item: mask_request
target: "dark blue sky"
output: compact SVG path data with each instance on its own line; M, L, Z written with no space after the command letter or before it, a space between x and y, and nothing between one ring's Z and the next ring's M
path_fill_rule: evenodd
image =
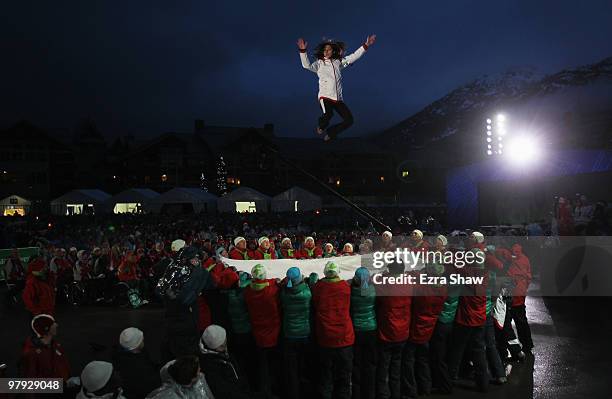
M369 1L332 2L250 1L133 1L13 2L4 5L0 18L1 76L0 125L4 127L24 118L45 127L73 127L80 118L91 115L105 134L155 135L164 131L191 131L194 118L203 118L207 124L257 126L273 121L278 134L290 136L311 135L318 115L316 75L301 68L295 42L302 35L312 47L324 36L343 39L351 50L359 46L370 32L379 35L376 45L344 75L345 99L356 119L350 134L361 134L389 127L460 85L482 75L501 72L513 66L534 66L544 73L596 61L612 55L611 1L439 1L417 2L402 0L377 2Z

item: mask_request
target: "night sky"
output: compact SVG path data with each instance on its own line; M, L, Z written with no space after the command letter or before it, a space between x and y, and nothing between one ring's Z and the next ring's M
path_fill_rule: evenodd
M458 86L484 74L496 74L515 66L536 66L542 73L555 72L563 68L595 62L612 55L612 1L439 1L417 2L404 1L356 1L346 2L236 1L120 1L15 1L3 4L0 20L1 71L0 127L6 127L23 118L43 127L73 128L78 120L91 115L105 136L130 133L147 137L167 131L191 131L196 117L214 125L259 126L272 121L279 136L312 136L318 115L316 75L301 68L295 41L302 35L312 48L323 36L344 40L352 52L371 33L376 33L379 39L369 52L344 74L344 96L356 119L350 134L374 133L397 123Z

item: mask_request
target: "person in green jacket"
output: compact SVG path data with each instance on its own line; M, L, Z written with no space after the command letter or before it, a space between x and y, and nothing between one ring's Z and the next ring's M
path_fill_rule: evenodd
M256 379L254 361L255 356L254 349L255 344L253 339L249 315L243 293L245 288L251 284L251 276L245 272L239 272L239 279L235 286L228 290L228 312L230 323L230 329L231 333L228 342L228 346L232 353L234 353L241 369L246 371L250 386L256 386Z
M286 277L283 282L280 295L282 310L282 330L284 338L283 345L283 367L285 375L285 393L287 398L298 399L303 391L300 386L300 376L305 374L309 371L305 364L309 351L309 340L311 332L311 304L312 294L299 268L292 267L287 270Z
M368 268L360 267L355 272L353 279L349 281L351 288L351 300L350 311L355 333L354 354L352 380L352 399L375 399L375 389L377 354L377 339L376 302L376 288L371 282L371 278Z

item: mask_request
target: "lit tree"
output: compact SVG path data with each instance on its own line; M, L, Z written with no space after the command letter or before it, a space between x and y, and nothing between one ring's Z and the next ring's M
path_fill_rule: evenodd
M220 195L224 195L227 191L227 174L226 165L222 155L218 159L216 171L217 175L217 190Z
M208 192L208 183L205 175L204 172L202 172L200 178L200 188L204 191Z

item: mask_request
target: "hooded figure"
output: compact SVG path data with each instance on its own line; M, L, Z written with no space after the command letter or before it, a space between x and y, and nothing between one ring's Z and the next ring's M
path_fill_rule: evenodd
M86 365L82 372L80 377L82 389L76 397L76 399L126 399L123 395L120 380L114 370L112 364L104 361L92 361Z
M214 398L204 375L200 370L199 359L194 356L187 356L170 361L160 369L160 377L162 381L162 386L149 394L146 399L209 399Z

